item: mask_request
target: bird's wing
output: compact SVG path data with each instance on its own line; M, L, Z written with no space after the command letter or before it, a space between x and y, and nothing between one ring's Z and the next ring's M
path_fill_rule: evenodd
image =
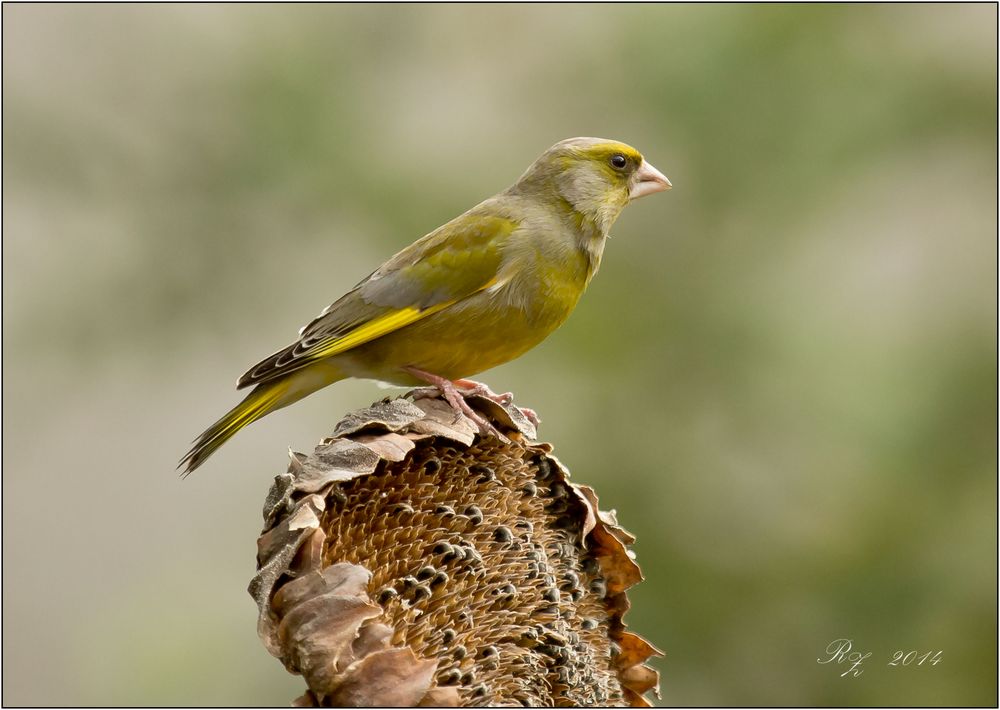
M342 353L413 323L495 284L502 257L502 243L519 226L517 221L493 215L471 212L454 219L401 251L351 290L300 331L299 340L258 363L241 377L237 386L242 388L280 377L320 360Z

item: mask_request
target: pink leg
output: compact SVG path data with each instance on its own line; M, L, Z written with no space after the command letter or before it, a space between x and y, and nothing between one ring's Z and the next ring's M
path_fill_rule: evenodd
M444 393L444 389L426 377L432 377L448 382L453 385L460 397L481 396L491 400L505 407L511 405L513 400L513 394L509 392L501 394L494 393L486 384L468 379L461 379L450 381L419 371L414 368L404 368L413 374L435 385ZM534 410L528 408L518 408L525 417L537 427L541 422Z
M409 366L402 368L408 373L428 383L438 390L456 413L456 420L463 415L475 422L483 434L492 433L502 434L490 423L468 405L455 383L445 378Z
M519 411L537 428L540 424L540 419L537 414L533 409L528 408L518 407Z
M465 396L483 396L497 403L505 406L510 404L513 399L513 394L509 392L501 394L494 393L486 384L467 379L460 379L453 382L456 387L460 389Z

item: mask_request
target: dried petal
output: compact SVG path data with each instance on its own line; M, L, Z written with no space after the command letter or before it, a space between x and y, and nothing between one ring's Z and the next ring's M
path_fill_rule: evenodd
M395 400L378 402L369 407L348 414L339 422L335 428L333 436L338 438L352 435L362 431L377 429L384 431L397 431L424 417L424 411L405 399L400 398Z
M436 660L419 660L410 648L384 649L364 657L345 670L336 686L328 696L328 704L335 707L371 707L375 706L410 707L417 705L429 690L437 664Z
M357 441L370 449L384 460L397 462L403 460L408 452L413 449L415 445L412 439L393 433L386 433L378 436L372 435L364 435L356 437Z

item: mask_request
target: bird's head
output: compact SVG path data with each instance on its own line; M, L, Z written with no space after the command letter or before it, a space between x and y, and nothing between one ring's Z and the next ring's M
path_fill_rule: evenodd
M563 202L605 235L628 201L639 197L672 188L670 181L654 167L645 161L642 155L629 145L609 139L581 137L564 140L554 145L535 161L514 187L516 191Z

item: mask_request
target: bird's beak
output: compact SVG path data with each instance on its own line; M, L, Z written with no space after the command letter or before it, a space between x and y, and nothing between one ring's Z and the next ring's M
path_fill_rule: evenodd
M634 182L629 194L629 199L633 200L643 196L671 189L672 186L668 178L653 166L644 160L634 175Z

